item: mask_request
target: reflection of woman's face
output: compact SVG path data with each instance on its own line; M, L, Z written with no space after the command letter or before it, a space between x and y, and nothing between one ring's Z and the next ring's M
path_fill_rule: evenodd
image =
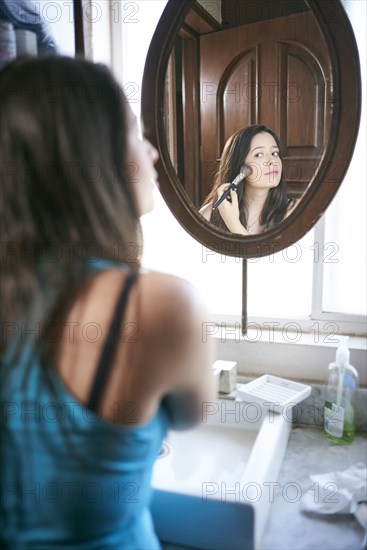
M262 188L269 189L278 185L280 181L282 172L282 162L279 155L279 149L273 137L268 132L262 132L254 136L251 142L250 149L244 160L246 165L252 166L252 174L246 178L247 185L258 189Z

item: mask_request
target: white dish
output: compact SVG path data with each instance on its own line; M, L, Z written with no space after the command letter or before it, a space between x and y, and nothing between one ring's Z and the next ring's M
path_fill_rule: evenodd
M300 383L277 377L272 375L266 374L246 384L238 384L236 391L238 399L249 403L254 403L266 407L275 412L280 413L284 413L285 408L290 408L307 398L311 392L311 387Z

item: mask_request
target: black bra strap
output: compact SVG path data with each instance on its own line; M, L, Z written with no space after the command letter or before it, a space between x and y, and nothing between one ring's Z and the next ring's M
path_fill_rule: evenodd
M123 316L130 290L137 277L136 272L132 272L127 276L126 281L116 306L114 314L106 340L104 347L102 351L89 397L87 406L91 411L96 411L106 383L112 364L112 362L116 346Z

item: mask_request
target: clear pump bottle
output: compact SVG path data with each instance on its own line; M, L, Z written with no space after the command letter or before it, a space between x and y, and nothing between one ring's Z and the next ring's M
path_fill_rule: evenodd
M335 362L330 363L328 371L328 382L326 390L326 397L324 407L324 430L328 438L334 442L340 444L349 444L353 442L355 435L355 423L354 416L356 397L358 386L358 374L356 370L349 362L350 352L347 346L348 337L340 337L339 346L336 352L336 357Z

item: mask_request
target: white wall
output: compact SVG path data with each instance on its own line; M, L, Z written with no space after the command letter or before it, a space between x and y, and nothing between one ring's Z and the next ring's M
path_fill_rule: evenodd
M220 23L221 23L221 0L197 0L198 3L214 18Z

